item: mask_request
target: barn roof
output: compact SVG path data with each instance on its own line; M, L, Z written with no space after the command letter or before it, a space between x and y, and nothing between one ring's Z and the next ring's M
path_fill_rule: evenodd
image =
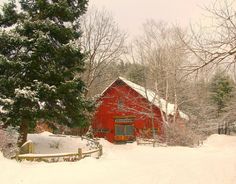
M115 81L119 80L123 81L123 82L138 93L143 97L147 99L150 102L159 108L168 115L174 115L175 111L175 105L167 102L167 101L160 97L153 91L149 89L147 89L126 79L122 77L118 77L118 79L117 79L111 83L111 85L106 88L103 92L102 95ZM179 110L178 110L180 117L184 119L189 120L189 118L186 114Z

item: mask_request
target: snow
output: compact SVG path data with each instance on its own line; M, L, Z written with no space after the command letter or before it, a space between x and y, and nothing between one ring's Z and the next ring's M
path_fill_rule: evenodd
M4 104L9 104L11 105L15 102L11 99L5 98L1 98L0 96L0 102ZM6 110L4 110L4 106L0 105L0 113L5 114L9 112Z
M0 98L0 102L7 104L13 104L15 102L11 99L5 98L6 99Z
M236 178L236 137L220 135L212 135L205 141L203 146L195 148L179 147L162 147L138 146L134 143L119 145L115 145L110 143L105 140L101 139L100 142L103 146L104 155L99 159L89 157L76 162L60 162L56 163L30 162L24 161L20 163L13 160L6 160L0 152L0 182L6 184L49 184L53 183L60 184L76 184L80 183L85 184L93 184L97 183L110 184L128 184L132 183L137 184L221 184L235 184ZM77 143L75 141L70 144ZM81 140L79 137L77 141Z
M15 93L16 97L22 97L28 99L29 99L33 102L34 101L39 101L39 99L35 96L37 96L37 92L33 90L31 90L31 87L27 86L22 89L17 88L15 89Z
M2 105L1 107L0 105L0 113L6 114L7 113L9 112L5 110L4 110Z
M236 136L231 136L223 135L213 134L215 135L211 135L210 138L209 138L205 141L204 142L204 146L207 147L218 148L231 149L231 147L235 147L236 149L236 139L235 141ZM224 143L227 142L227 144Z
M83 140L80 138L71 136L61 135L53 135L52 133L48 132L42 132L44 133L36 134L29 134L28 136L28 140L32 141L34 143L35 147L35 153L38 154L47 154L72 153L76 153L78 152L78 148L82 148L84 150L88 150L88 145L87 147L88 142L87 140Z
M26 141L22 146L23 148L26 144L30 143L34 143L30 140Z

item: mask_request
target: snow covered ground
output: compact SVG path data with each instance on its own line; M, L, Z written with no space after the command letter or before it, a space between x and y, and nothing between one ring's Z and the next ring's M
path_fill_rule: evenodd
M203 146L197 148L175 147L161 147L137 146L135 143L123 145L114 145L104 140L100 140L104 148L104 154L99 160L91 157L86 158L78 162L41 163L33 162L25 162L17 163L16 161L4 159L0 152L0 184L53 184L116 184L236 184L236 137L220 135L212 135L205 141Z

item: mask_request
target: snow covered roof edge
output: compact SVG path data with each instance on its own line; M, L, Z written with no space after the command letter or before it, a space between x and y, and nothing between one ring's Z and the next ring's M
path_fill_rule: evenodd
M122 77L119 77L111 83L101 94L102 95L103 95L107 89L111 86L119 79L125 83L127 85L138 93L143 97L145 98L150 102L159 108L168 115L174 115L175 111L175 105L167 102L162 98L159 97L156 93L149 89L145 89L145 88L126 79ZM186 114L179 110L178 110L180 117L186 120L189 120L189 118Z

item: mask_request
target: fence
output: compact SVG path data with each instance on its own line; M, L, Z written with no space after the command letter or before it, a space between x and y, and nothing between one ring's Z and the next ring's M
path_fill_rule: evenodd
M152 145L153 147L158 146L165 146L167 145L163 143L158 140L150 139L138 139L136 141L138 146L139 145Z
M100 158L101 157L103 153L103 149L102 145L99 144L99 142L93 140L85 137L82 137L82 138L92 142L95 143L96 147L95 149L83 152L84 151L80 148L78 148L78 152L76 153L66 153L48 154L33 154L30 150L28 153L24 154L18 154L15 156L16 160L20 161L24 160L31 161L38 161L53 162L57 162L61 161L72 162L78 161L86 157L90 156L95 153L97 153L96 158ZM54 135L56 136L60 136L61 137L65 135ZM32 142L28 142L31 143L31 146L26 146L28 147L32 147Z
M99 144L99 148L94 150L91 150L83 153L81 148L78 149L78 153L67 153L49 154L24 154L16 155L16 160L20 161L24 160L31 161L38 161L53 162L57 162L61 161L72 162L78 161L88 156L89 156L94 153L97 153L97 157L95 158L99 158L101 157L103 152L102 150L102 146L100 145Z

